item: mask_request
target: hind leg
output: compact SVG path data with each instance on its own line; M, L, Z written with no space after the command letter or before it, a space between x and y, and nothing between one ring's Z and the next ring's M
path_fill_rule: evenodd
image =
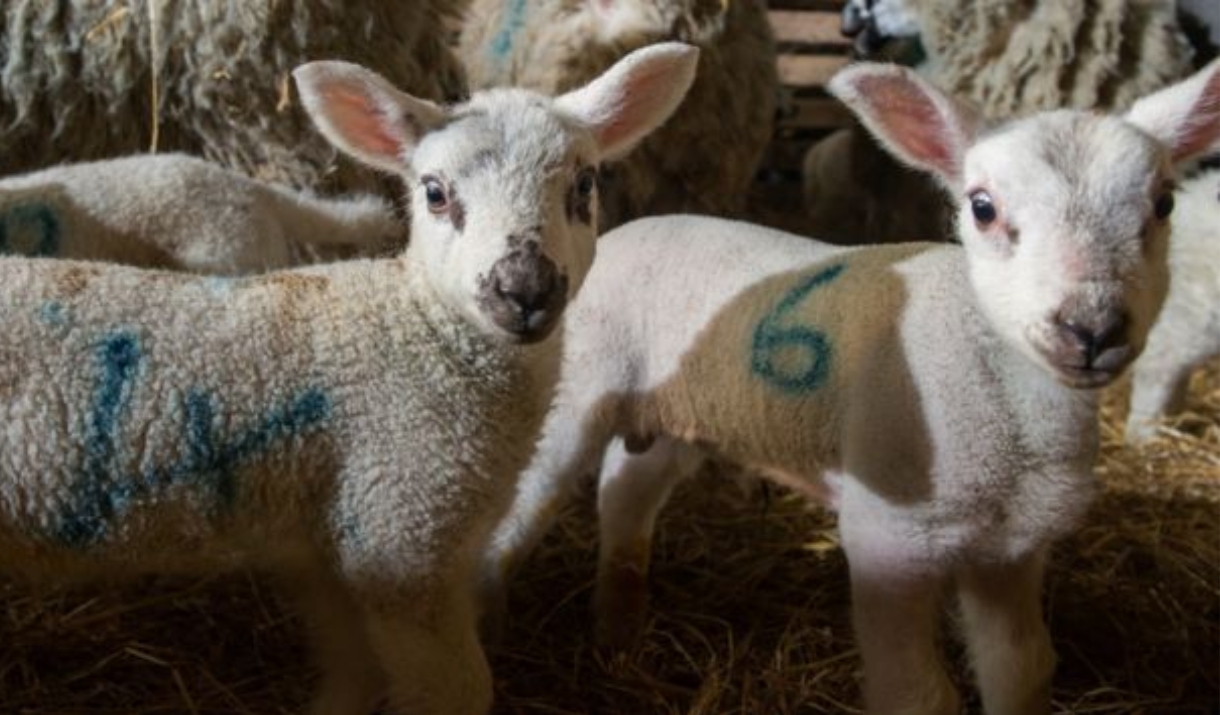
M693 473L702 462L702 454L694 448L664 437L655 440L648 450L640 454L629 454L621 440L615 440L606 454L598 485L599 559L594 599L597 639L600 644L620 648L628 647L642 632L647 610L647 576L651 539L657 515L677 483Z

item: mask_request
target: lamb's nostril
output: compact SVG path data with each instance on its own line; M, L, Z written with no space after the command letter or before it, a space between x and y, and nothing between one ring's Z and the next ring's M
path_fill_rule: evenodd
M1084 360L1084 366L1094 366L1102 356L1107 356L1107 362L1121 361L1120 352L1124 357L1128 349L1127 329L1128 319L1125 312L1116 310L1107 313L1095 320L1083 320L1071 318L1057 318L1058 328L1067 340L1075 345Z

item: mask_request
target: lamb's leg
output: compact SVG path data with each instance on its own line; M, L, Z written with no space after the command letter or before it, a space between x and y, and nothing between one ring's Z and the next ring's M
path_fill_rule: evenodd
M657 515L677 483L694 472L702 461L702 456L697 450L662 436L655 440L646 452L632 455L626 450L622 440L614 440L606 454L599 481L598 512L600 534L598 571L594 601L597 639L601 645L624 648L632 644L642 632L647 610L648 590L646 577L649 563L651 539Z
M963 623L985 710L988 715L1030 715L1050 712L1050 689L1055 657L1043 619L1041 598L1044 557L1040 552L1016 563L977 565L961 569L958 586Z
M610 429L592 417L583 420L581 409L557 400L548 418L530 464L520 477L512 505L498 526L484 555L480 581L481 628L487 640L496 641L503 630L507 607L507 581L546 533L565 504L582 476L595 473L611 434Z
M364 633L361 610L343 584L333 574L317 572L290 581L292 596L308 628L312 650L321 678L309 710L310 715L333 715L337 713L370 714L385 693L384 677L370 644Z
M1183 361L1180 355L1157 355L1147 354L1137 363L1133 374L1130 407L1126 428L1126 438L1128 442L1136 444L1150 440L1155 434L1157 422L1167 416L1181 411L1184 405L1189 382L1194 366L1193 361Z
M868 714L880 715L957 715L960 708L958 695L944 669L936 644L941 589L944 579L937 574L913 568L906 539L882 532L882 526L872 512L854 513L848 508L840 511L840 529L851 572L853 625L864 666L864 697Z
M485 715L491 708L493 693L491 672L478 639L473 599L469 588L455 585L410 596L379 594L366 599L365 632L387 675L390 705L388 712L397 715Z

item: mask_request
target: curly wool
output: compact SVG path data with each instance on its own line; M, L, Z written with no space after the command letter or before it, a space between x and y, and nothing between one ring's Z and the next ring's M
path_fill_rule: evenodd
M779 90L774 42L763 5L755 0L689 0L593 2L586 0L474 0L463 22L459 49L472 89L515 84L547 93L563 92L587 82L631 50L660 41L681 40L701 47L699 72L693 86L675 115L624 161L609 167L602 189L602 224L606 229L647 214L682 212L734 215L743 209L744 198L772 134L772 122Z
M1181 78L1191 72L1191 49L1177 24L1175 3L1165 0L1134 2L1127 0L1056 0L1052 2L1015 2L1011 0L914 0L910 5L918 19L921 40L929 56L927 75L943 89L976 102L988 118L1005 119L1053 108L1124 109L1141 96Z
M310 59L344 59L373 67L406 91L428 98L455 99L465 92L460 67L445 43L442 20L459 14L462 0L428 0L396 3L326 0L233 0L203 3L186 0L73 1L13 0L5 4L0 41L0 174L18 173L58 162L94 160L150 150L186 151L258 177L310 188L369 190L380 182L371 172L337 160L335 151L314 131L289 94L289 73L297 65Z

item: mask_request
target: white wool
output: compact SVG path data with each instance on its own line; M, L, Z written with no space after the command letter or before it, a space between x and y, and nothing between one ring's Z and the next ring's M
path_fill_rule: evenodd
M400 249L405 243L407 227L386 200L374 195L328 200L252 179L209 162L181 154L135 156L95 162L64 165L0 180L0 253L102 261L215 274L245 274L346 257L367 256Z

